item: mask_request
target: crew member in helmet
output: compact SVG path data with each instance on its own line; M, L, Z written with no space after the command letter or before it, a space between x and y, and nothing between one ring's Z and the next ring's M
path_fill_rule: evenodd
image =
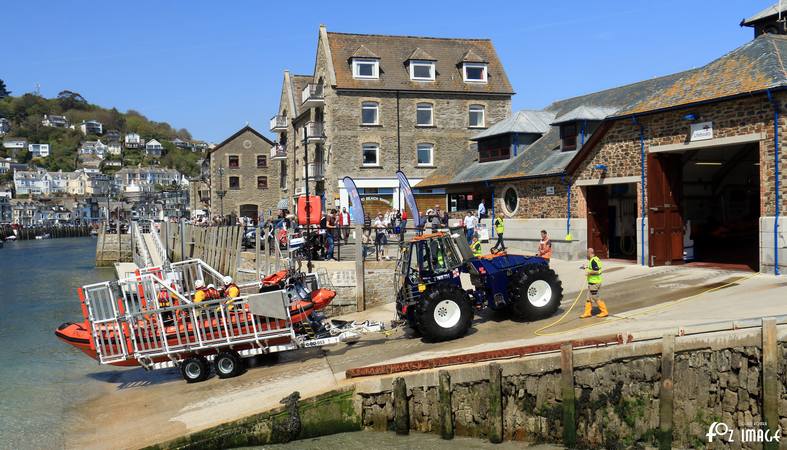
M224 292L224 296L230 298L236 298L240 296L240 290L238 286L234 282L232 276L224 276L223 279L224 286L223 290Z
M214 284L208 284L207 287L207 299L212 300L221 298L221 294L220 293L216 288Z
M209 300L208 291L203 280L197 279L194 283L195 289L194 300L193 298L194 303L199 303L206 300Z

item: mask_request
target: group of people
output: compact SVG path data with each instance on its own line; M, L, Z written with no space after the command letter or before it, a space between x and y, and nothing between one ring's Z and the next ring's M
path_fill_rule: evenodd
M240 289L230 276L224 276L222 280L224 286L218 290L212 283L205 286L204 280L198 279L194 282L195 288L195 293L193 299L194 303L198 303L205 301L224 298L233 299L240 296Z

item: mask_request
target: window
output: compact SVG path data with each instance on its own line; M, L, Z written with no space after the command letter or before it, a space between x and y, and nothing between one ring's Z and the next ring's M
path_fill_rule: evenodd
M485 125L485 110L483 105L470 105L469 110L469 127L474 128L483 128Z
M377 102L362 102L362 110L361 123L364 125L378 125L378 112L379 106Z
M435 66L434 62L430 61L410 61L410 76L411 80L424 81L431 81L435 80Z
M363 144L362 148L363 166L379 166L379 146L376 144L370 143L368 144Z
M479 160L480 163L492 161L510 159L510 138L506 135L485 139L478 142Z
M236 176L233 176L229 177L229 189L232 190L239 190L240 188L240 178Z
M229 155L228 158L228 167L231 168L238 168L239 166L239 156L235 155Z
M353 78L364 78L375 79L379 78L379 61L375 59L353 59Z
M287 174L287 161L283 160L281 161L280 162L280 189L285 190L286 190L287 186L286 184Z
M417 126L433 126L433 105L429 103L418 103L417 106L417 123L416 121Z
M434 146L431 144L417 144L417 166L433 166L433 156Z
M463 68L463 76L465 82L487 82L487 65L483 63L464 63Z
M257 155L257 168L267 168L267 156L265 155Z
M575 123L571 123L569 124L565 124L560 126L560 135L562 143L561 146L562 150L572 150L576 148L577 127Z
M267 176L258 176L257 179L257 189L268 189L268 180Z
M506 188L504 195L504 205L507 215L514 215L518 207L519 198L515 188L511 186Z

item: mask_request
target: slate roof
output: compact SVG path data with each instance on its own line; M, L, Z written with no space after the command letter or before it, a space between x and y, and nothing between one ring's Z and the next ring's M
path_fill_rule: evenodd
M301 93L305 86L313 80L313 75L298 75L290 74L290 86L293 104L296 110L291 112L291 117L298 117L301 112L300 108L302 103L301 100Z
M487 129L474 136L471 140L477 141L484 138L511 133L535 133L542 134L547 132L550 128L550 124L555 118L555 114L549 111L522 110L516 112L511 116L494 124Z
M555 125L580 120L595 120L599 121L604 119L617 111L620 107L611 107L593 106L581 105L553 119L555 120L551 123Z
M743 26L750 26L754 23L759 21L773 16L779 13L779 6L782 2L778 2L764 9L752 16L748 18L743 20L740 25ZM781 10L783 14L787 10L787 3L783 4Z
M335 74L336 89L374 89L458 92L513 95L513 90L491 41L487 39L457 39L405 36L371 35L327 32L327 38ZM352 77L351 58L362 46L371 54L380 56L380 78L373 80L368 79L358 80ZM427 83L411 81L406 63L418 48L436 61L436 81ZM488 83L464 83L460 65L466 57L470 61L488 61Z

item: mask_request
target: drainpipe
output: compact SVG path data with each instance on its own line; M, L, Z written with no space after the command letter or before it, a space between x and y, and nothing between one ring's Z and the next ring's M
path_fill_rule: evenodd
M519 133L514 133L513 140L513 145L514 149L513 156L516 157L518 153L518 137Z
M586 129L587 120L583 120L581 129L580 138L580 146L583 146L585 141Z
M567 214L566 233L565 240L570 242L573 240L570 231L571 207L571 188L570 184L571 182L570 178L566 182L566 175L565 171L561 176L561 181L565 186L567 190Z
M644 128L642 124L638 122L637 117L633 115L632 120L634 125L639 127L640 152L641 158L641 218L640 230L641 236L641 240L640 244L641 248L641 254L640 263L642 266L646 266L644 253L645 247L644 243L645 239L645 218L646 210L645 206L646 196L645 192L646 190L645 155Z
M775 211L773 235L774 244L774 275L780 275L778 245L778 233L780 210L780 170L779 165L780 161L779 132L780 109L778 102L773 98L770 88L767 92L768 99L772 105L774 110L774 153L775 197Z

